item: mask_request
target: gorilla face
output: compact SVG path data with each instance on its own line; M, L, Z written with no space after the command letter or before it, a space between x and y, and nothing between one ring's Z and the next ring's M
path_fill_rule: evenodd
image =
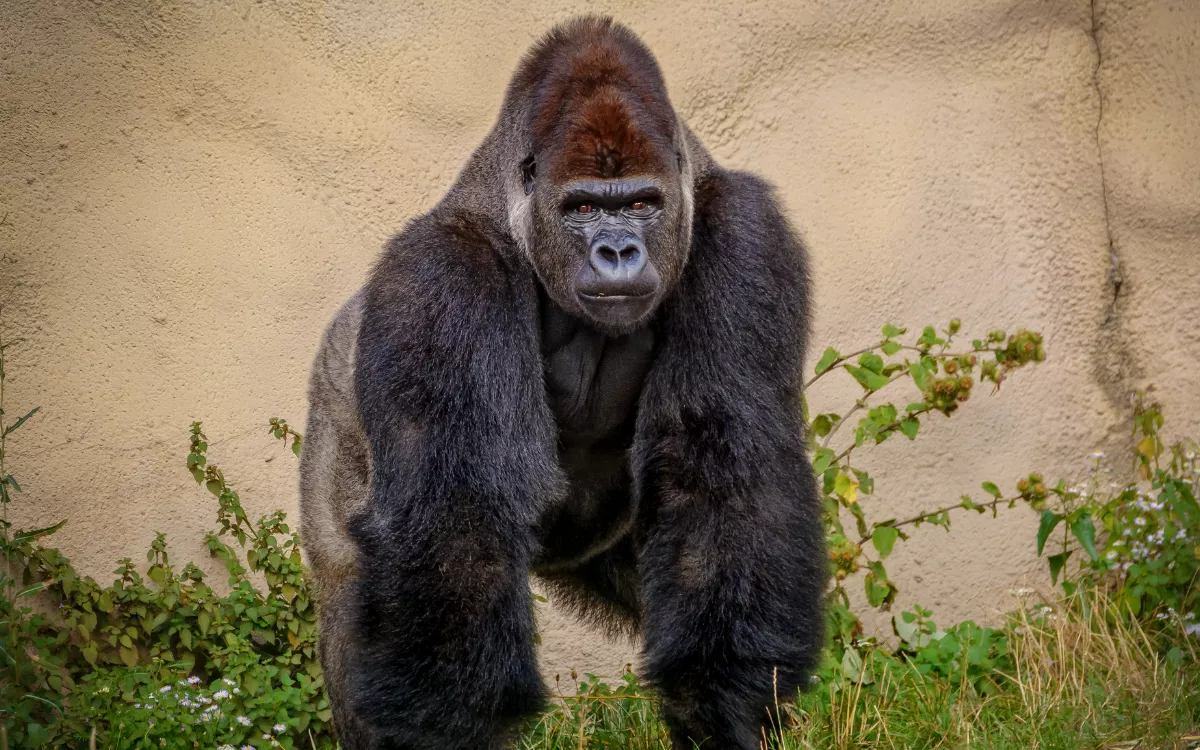
M585 176L537 186L534 192L533 262L547 292L562 309L591 323L598 331L619 336L645 323L677 281L686 255L691 216L685 216L679 174L604 178Z

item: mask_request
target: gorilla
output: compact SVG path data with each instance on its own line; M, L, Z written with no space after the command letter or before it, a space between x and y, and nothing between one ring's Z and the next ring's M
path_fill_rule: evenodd
M536 664L531 573L560 605L608 631L637 634L644 647L641 670L659 696L674 748L756 749L776 704L805 685L821 655L827 563L816 482L806 455L799 389L810 314L807 255L768 184L754 175L720 167L674 111L655 57L631 31L607 18L588 16L557 26L531 48L511 80L497 122L438 204L390 240L363 287L335 314L314 360L301 480L302 535L318 596L321 661L341 747L410 750L498 749L510 742L521 721L545 706L545 689Z

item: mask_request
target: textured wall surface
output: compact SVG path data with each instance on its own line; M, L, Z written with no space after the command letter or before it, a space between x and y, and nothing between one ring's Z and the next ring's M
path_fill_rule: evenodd
M203 419L213 454L253 512L296 508L296 460L264 433L270 415L304 422L307 369L321 330L339 303L359 285L386 237L437 200L493 119L518 56L549 25L580 9L576 3L457 3L346 0L308 1L5 0L0 6L0 297L6 331L26 341L11 353L9 404L45 408L11 445L10 466L27 490L12 511L18 524L71 520L56 539L87 572L105 576L118 558L143 553L156 530L168 531L176 560L205 558L201 534L213 525L212 500L184 470L188 424ZM724 164L760 171L774 182L816 259L816 347L858 348L886 321L919 326L961 316L967 333L1025 325L1046 332L1049 362L1013 378L996 398L981 397L952 422L930 420L919 445L890 441L870 456L878 497L899 515L958 497L988 478L1009 486L1030 469L1072 473L1095 448L1124 456L1130 389L1156 383L1174 434L1200 429L1200 5L1189 0L900 0L690 2L596 2L640 33L660 58L675 104ZM963 518L952 533L922 529L892 557L903 605L919 599L942 619L997 616L1015 581L1041 582L1032 551L1033 519L1022 507L997 519ZM636 655L631 644L611 644L546 610L542 625L548 673L591 670L612 675ZM847 403L856 390L848 382L821 382L810 395L815 407Z

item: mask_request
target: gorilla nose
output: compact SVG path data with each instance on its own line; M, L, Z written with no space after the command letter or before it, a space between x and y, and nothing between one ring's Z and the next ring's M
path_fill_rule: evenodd
M647 263L647 254L641 242L632 238L620 242L600 241L593 244L590 251L589 262L599 279L610 284L618 284L634 280L640 275Z

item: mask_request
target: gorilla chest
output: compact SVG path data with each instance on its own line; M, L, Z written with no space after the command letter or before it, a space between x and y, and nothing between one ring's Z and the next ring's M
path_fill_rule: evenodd
M564 500L544 512L540 525L542 548L539 564L554 566L579 562L613 545L628 529L632 513L629 451L633 439L637 405L646 374L654 358L654 337L647 327L618 338L606 336L565 313L550 301L542 300L542 349L546 394L558 427L559 462L570 484Z

